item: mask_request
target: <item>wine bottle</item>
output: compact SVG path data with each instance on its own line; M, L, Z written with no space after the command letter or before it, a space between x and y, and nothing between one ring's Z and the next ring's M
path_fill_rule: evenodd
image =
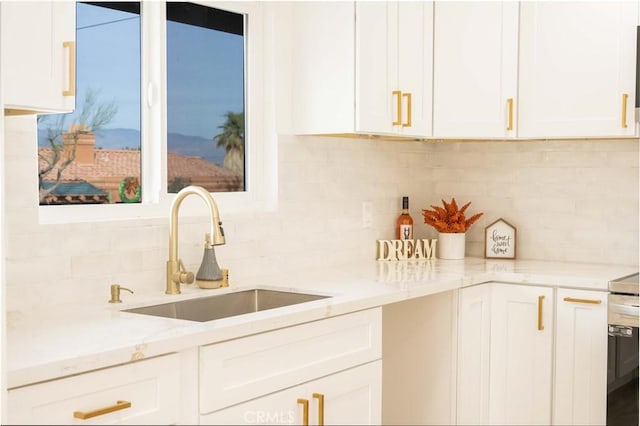
M396 228L396 239L403 240L413 240L413 219L409 213L409 200L407 196L402 196L402 211L397 219Z

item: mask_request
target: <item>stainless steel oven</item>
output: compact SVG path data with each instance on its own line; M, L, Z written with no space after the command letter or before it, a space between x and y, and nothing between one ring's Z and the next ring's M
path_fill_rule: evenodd
M608 326L608 374L607 397L607 425L638 425L639 414L638 373L639 346L638 335L640 314L639 293L639 273L609 281Z

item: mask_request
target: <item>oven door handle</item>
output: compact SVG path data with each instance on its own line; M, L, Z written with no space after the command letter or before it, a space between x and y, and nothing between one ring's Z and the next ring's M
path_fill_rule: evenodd
M640 315L640 306L629 305L615 304L609 304L609 312L622 315L634 317L638 318Z

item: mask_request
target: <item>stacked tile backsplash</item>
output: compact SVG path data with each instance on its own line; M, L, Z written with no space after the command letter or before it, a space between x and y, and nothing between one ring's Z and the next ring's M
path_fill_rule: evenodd
M220 212L228 243L215 249L219 264L231 270L231 286L234 278L258 282L261 274L285 271L287 267L329 266L354 260L375 260L375 239L393 239L395 221L403 194L409 196L416 238L436 238L435 231L423 224L421 209L454 196L461 203L472 201L469 211L486 213L467 233L467 255L483 257L484 227L501 216L517 228L517 258L637 265L639 249L639 164L637 140L576 141L404 142L367 139L278 136L278 206L275 212L249 212L238 214ZM140 292L162 292L168 248L168 218L122 220L94 223L38 224L35 129L26 118L12 117L5 120L6 224L6 258L7 311L82 301L108 301L110 283L117 283ZM196 271L202 256L202 235L207 223L194 218L181 218L180 254L189 269ZM371 201L374 213L372 227L362 227L362 202Z

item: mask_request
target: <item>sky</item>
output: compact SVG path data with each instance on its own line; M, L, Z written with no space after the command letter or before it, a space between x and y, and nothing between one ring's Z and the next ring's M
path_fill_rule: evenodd
M222 32L170 21L167 27L167 98L168 132L205 137L210 139L218 133L227 111L240 112L243 108L243 64L244 60L243 37ZM80 109L85 91L89 87L98 91L99 102L115 102L119 108L115 119L105 128L123 128L140 129L140 22L139 15L78 3L76 51L77 71L77 114Z

